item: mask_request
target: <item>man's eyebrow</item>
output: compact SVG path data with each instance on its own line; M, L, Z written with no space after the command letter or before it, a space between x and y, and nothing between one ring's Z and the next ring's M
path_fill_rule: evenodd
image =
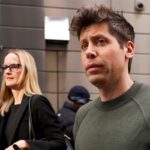
M105 36L101 34L97 34L93 36L92 35L91 40L102 39L107 40L109 39Z
M82 45L82 43L87 43L87 41L84 37L84 39L82 39L78 42L80 42L80 45Z

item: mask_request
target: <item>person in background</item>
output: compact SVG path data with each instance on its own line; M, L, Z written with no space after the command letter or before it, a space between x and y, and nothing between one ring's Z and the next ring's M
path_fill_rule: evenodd
M133 26L119 13L103 5L97 5L89 7L81 7L73 17L70 28L71 33L77 36L80 43L82 64L88 79L99 91L99 97L91 102L81 107L77 113L74 126L75 149L78 150L150 150L150 86L134 81L130 76L131 63L135 52L135 46L134 42L135 34Z
M63 134L60 129L58 119L50 103L46 97L42 95L39 85L38 80L36 64L34 59L30 53L22 49L10 49L4 58L3 64L0 68L3 74L3 78L1 87L0 108L0 150L12 150L16 149L37 150L66 150L66 145ZM32 95L31 107L32 109L33 126L36 137L37 138L33 140L29 138L29 117L28 108L29 100Z
M76 113L81 106L89 102L90 100L90 94L88 90L83 86L79 85L74 85L76 86L73 86L70 90L68 94L68 100L66 101L65 102L61 109L57 112L57 113L60 123L62 131L70 138L72 146L74 147L73 134L73 127Z

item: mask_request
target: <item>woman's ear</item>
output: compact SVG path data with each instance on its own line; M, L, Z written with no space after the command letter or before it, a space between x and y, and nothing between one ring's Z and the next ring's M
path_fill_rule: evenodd
M134 43L132 41L128 41L125 46L125 51L126 55L125 53L126 58L130 58L129 59L133 57L135 52L134 47Z

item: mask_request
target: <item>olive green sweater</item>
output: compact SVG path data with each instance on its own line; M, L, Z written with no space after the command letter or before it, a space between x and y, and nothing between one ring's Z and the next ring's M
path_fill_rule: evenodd
M102 103L99 98L81 107L77 113L74 128L75 150L150 150L150 87L139 83L135 82L131 88L125 93L119 97L115 99L108 102Z

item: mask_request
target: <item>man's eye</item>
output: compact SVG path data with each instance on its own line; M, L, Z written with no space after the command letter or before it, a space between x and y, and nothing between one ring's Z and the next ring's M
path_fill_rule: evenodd
M81 46L82 51L83 50L87 49L88 45L87 43L83 43Z
M106 44L106 40L104 39L98 39L96 42L97 46L100 46L98 45L102 46Z

